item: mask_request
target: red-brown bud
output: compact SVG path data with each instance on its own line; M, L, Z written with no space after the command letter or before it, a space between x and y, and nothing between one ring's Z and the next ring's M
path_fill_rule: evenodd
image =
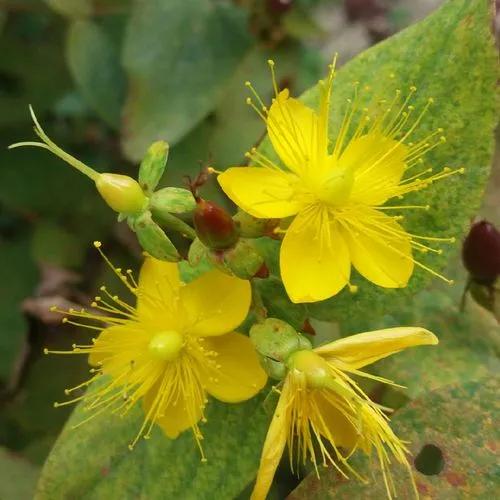
M228 212L217 204L213 202L198 198L196 208L193 216L193 220L197 235L204 245L213 250L221 250L230 248L235 245L239 237L239 231L237 226Z
M496 279L500 274L500 232L496 229L494 225L484 220L474 223L463 243L462 254L463 262L465 267L476 282L486 285L490 285L494 283Z

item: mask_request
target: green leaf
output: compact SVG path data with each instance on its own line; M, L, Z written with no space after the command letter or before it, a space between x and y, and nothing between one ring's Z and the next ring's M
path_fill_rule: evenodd
M4 379L9 376L14 364L16 356L20 351L24 341L27 328L27 323L20 309L20 302L32 293L37 279L37 270L30 256L29 238L22 237L15 241L9 242L2 242L2 259L5 264L0 266L0 281L3 285L0 290L0 378Z
M310 61L311 52L306 52L295 44L288 44L275 51L259 47L252 47L241 60L221 92L214 110L204 121L172 148L167 169L161 185L185 185L185 176L189 175L195 177L200 171L200 162L209 162L220 170L241 163L245 160L244 153L259 141L266 129L262 120L245 102L249 94L244 82L250 79L261 95L267 99L272 97L272 84L267 59L273 57L281 62L276 69L278 81L287 81L296 91L302 91L319 78L318 64ZM229 208L227 201L213 175L201 190L203 196Z
M0 447L0 497L4 500L32 500L39 472L37 468L19 456Z
M398 436L409 442L410 462L418 490L422 498L451 499L474 498L493 498L497 496L500 483L497 451L500 432L497 423L500 415L498 392L500 388L500 378L494 377L461 385L451 385L426 394L403 409L392 420L392 426ZM366 485L357 480L342 481L332 469L322 470L319 480L314 473L309 475L288 498L292 500L309 499L363 499L386 498L386 492L381 471L375 459L371 463L364 457L357 455L353 461L355 469L368 479ZM404 467L393 464L390 468L399 498L414 498L408 473Z
M385 319L385 323L391 325L415 325L422 326L432 331L438 336L440 343L436 346L413 349L396 354L376 364L375 368L378 373L405 386L403 393L412 399L426 391L438 388L444 385L475 380L500 371L500 327L492 317L474 304L470 304L465 313L458 311L459 297L450 296L442 291L438 291L424 292L413 301L412 305L391 317ZM377 327L373 324L370 329Z
M88 16L92 13L92 5L90 0L44 0L52 9L60 14L73 18L84 18Z
M36 227L33 235L32 246L32 253L33 257L36 262L41 262L63 267L77 267L82 264L85 254L86 249L80 238L72 232L50 221L42 221Z
M461 281L453 294L445 285L436 289L421 292L405 307L378 320L369 315L353 317L348 321L342 322L342 332L343 336L361 332L396 326L419 326L431 330L439 339L439 345L415 348L398 353L376 363L373 367L373 371L404 386L398 393L404 397L412 399L427 391L446 385L479 379L500 370L500 327L492 316L471 301L464 313L459 310ZM382 393L382 398L395 396L393 388ZM384 399L384 404L392 407L395 403Z
M116 128L119 126L122 106L125 97L126 79L119 60L118 50L111 38L102 27L91 21L76 21L70 25L67 43L67 59L70 70L75 81L84 98L105 122Z
M136 3L132 11L124 48L123 61L129 77L130 86L125 113L124 134L124 150L131 159L140 159L151 142L160 138L174 144L195 126L213 109L226 81L231 75L249 44L244 11L228 2L212 2L208 0L150 0Z
M71 408L67 406L54 408L53 403L64 399L64 389L74 386L81 382L84 377L88 377L88 366L85 357L44 355L40 343L33 343L33 360L22 386L22 396L15 399L2 409L0 424L1 439L10 447L23 452L27 446L40 439L54 442L71 412ZM62 350L71 348L72 343L76 341L84 343L90 342L90 335L81 331L76 332L70 327L65 326L59 330L58 335L53 338L43 338L43 346L56 350ZM47 454L50 448L47 441L42 448L41 452ZM8 428L14 428L13 432L9 432Z
M168 440L157 427L150 440L140 442L131 453L126 446L135 437L144 417L142 411L138 409L122 419L112 415L98 416L77 430L70 428L89 414L82 412L81 405L76 409L56 444L44 467L38 487L37 500L50 500L56 498L108 499L118 497L122 499L149 498L177 498L197 500L203 498L234 499L254 477L269 417L262 409L262 396L245 403L235 405L223 404L212 399L207 408L208 423L201 426L205 438L202 443L208 462L201 464L199 451L190 432L185 432L175 440Z
M341 68L336 78L331 105L331 137L336 137L346 108L346 100L354 95L352 82L357 81L372 88L365 99L375 95L391 100L397 87L407 93L413 83L418 89L413 102L417 111L422 109L430 96L436 100L424 116L416 132L416 141L443 126L448 142L426 154L426 162L437 171L446 166L467 168L463 176L458 175L436 183L431 187L405 198L405 204L432 205L429 211L408 211L402 225L411 233L433 237L453 236L460 240L471 217L478 209L491 162L493 142L493 130L497 120L495 91L498 72L498 61L491 31L493 4L484 0L451 0L429 18L368 50ZM355 297L346 290L329 300L312 305L308 308L312 316L326 320L341 319L369 314L373 317L385 311L393 310L430 282L432 275L417 267L408 287L404 289L385 289L375 286L353 272L353 282L360 287ZM454 253L455 249L445 246L442 255L429 252L414 256L426 265L438 271L442 270L450 253ZM316 107L317 89L313 89L304 95L303 99L306 104ZM264 146L266 154L273 155L268 140Z
M49 217L60 217L66 221L77 214L90 219L98 214L97 220L105 217L105 213L109 211L104 203L100 201L96 202L99 198L93 183L50 153L37 148L26 147L10 150L0 147L0 163L4 166L0 170L0 201L13 211L18 211L22 213L33 213L40 216ZM14 143L27 138L31 138L32 128L23 128L8 129L4 135L6 144ZM92 165L94 158L89 161L88 151L83 154L75 154ZM74 152L75 145L61 144L66 150ZM51 132L51 127L47 127L48 133L53 136L57 134ZM24 113L27 122L28 109Z
M61 23L56 19L45 19L41 16L36 16L20 12L15 15L2 32L2 36L0 40L0 52L9 56L0 58L0 72L2 76L2 82L0 96L0 126L22 123L28 121L28 104L32 103L38 114L50 108L63 93L71 88L71 83L60 48L60 42L59 38Z

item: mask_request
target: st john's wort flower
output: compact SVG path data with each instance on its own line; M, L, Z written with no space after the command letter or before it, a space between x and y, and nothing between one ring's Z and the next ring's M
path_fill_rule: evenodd
M365 372L360 369L383 358L413 346L438 344L438 339L430 332L418 327L401 327L363 333L340 339L314 349L300 348L291 352L284 360L286 371L280 384L276 389L280 394L277 406L266 437L257 478L251 500L264 500L269 491L276 469L287 445L292 469L310 459L318 472L318 465L332 466L344 477L351 475L363 480L348 462L349 457L358 449L370 456L374 452L380 464L384 481L389 498L395 493L389 468L393 460L410 470L405 444L393 433L383 408L373 402L350 375L373 379L380 382L394 384L387 380ZM275 367L277 360L271 360Z
M246 100L265 121L272 146L281 160L279 165L255 149L246 154L256 166L230 168L217 177L222 189L238 206L255 217L268 219L293 218L285 233L280 252L281 275L288 294L293 302L315 302L334 296L347 285L354 291L350 283L351 265L368 280L382 287L395 288L406 286L416 265L438 275L414 257L414 251L442 251L426 246L425 241L454 241L454 238L432 238L408 233L398 222L403 216L390 214L409 209L429 209L428 205L420 206L396 204L384 205L389 201L397 200L409 193L426 188L435 181L464 170L446 168L435 174L422 166L422 156L445 140L442 128L412 143L413 137L432 100L431 98L419 113L410 102L417 88L411 87L406 97L399 89L391 102L376 99L374 105L363 109L361 102L361 91L356 83L338 134L330 142L329 131L330 98L335 72L333 63L326 79L319 82L319 108L315 110L290 97L288 89L279 91L274 74L274 62L270 61L275 95L270 108L266 107L250 83L246 83L258 101Z
M154 425L158 424L168 437L175 438L185 430L191 428L204 460L199 423L204 420L208 394L226 403L237 403L251 398L266 384L267 376L259 364L257 355L248 336L233 331L244 321L250 307L251 291L249 282L214 270L185 285L181 280L177 264L146 257L137 283L129 269L126 273L114 267L100 249L100 242L94 244L121 280L137 298L137 306L129 305L103 287L101 296L95 298L91 310L56 311L67 314L63 322L96 329L100 334L88 345L73 344L73 351L45 351L58 354L71 353L88 354L92 377L77 387L66 390L67 395L87 386L87 393L55 406L83 401L84 409L91 414L84 422L105 411L124 417L134 405L141 403L144 411L143 422L128 447L132 448L141 437L148 438ZM81 318L101 325L81 324L77 318ZM94 384L104 375L106 382Z

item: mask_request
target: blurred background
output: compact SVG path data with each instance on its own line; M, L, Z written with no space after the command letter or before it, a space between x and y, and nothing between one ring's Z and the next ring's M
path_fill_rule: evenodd
M108 275L90 242L100 238L113 260L135 268L141 254L134 237L101 200L90 181L47 152L33 147L7 151L9 143L35 139L27 107L31 103L48 135L64 149L99 171L128 173L135 177L138 163L151 141L162 138L172 145L164 184L182 185L184 175L196 173L204 161L226 166L244 162L244 154L264 133L264 126L245 103L245 80L251 80L264 98L270 99L272 90L266 59L276 59L280 86L299 94L321 77L334 52L339 52L341 64L363 50L421 18L442 3L438 0L167 0L130 1L119 0L1 0L0 5L0 498L4 500L30 498L38 471L72 408L53 408L52 402L61 399L64 388L76 384L86 372L86 359L52 358L41 355L43 346L69 347L73 334L48 308L54 304L67 308L85 304ZM498 169L485 200L483 215L498 222ZM214 185L205 186L205 196L226 203Z

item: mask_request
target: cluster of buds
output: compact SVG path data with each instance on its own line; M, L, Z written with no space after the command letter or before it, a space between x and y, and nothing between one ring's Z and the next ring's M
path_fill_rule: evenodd
M193 222L197 237L191 245L188 258L193 267L199 265L201 261L205 259L218 269L242 279L259 278L265 278L269 277L269 271L262 256L252 240L265 235L268 230L270 221L256 219L240 212L233 217L222 207L214 202L202 198L198 192L198 188L205 182L207 174L211 172L210 168L201 172L195 180L190 182L190 186L196 205L193 214Z
M186 189L171 187L156 190L167 164L169 147L165 141L157 141L150 146L140 166L137 181L130 176L114 173L100 173L64 151L49 138L40 125L31 107L30 108L35 132L42 142L22 142L11 145L10 148L33 146L49 150L68 164L94 181L97 189L103 199L114 211L118 212L118 220L127 222L130 228L135 232L142 247L146 252L157 259L175 262L181 258L176 248L162 228L168 228L191 238L195 236L194 230L182 220L181 215L191 213L196 205L190 192Z
M249 279L253 277L266 278L269 272L262 256L251 239L271 234L276 221L260 220L242 212L232 217L225 209L213 202L203 199L197 191L206 181L212 169L203 169L194 181L189 181L189 189L174 187L157 188L167 165L169 146L165 141L154 142L149 148L139 167L137 180L127 175L112 173L100 173L63 150L50 139L42 128L30 106L35 132L42 142L22 142L14 144L9 147L33 146L47 149L92 180L104 201L117 213L119 221L125 221L136 235L141 246L148 254L160 260L174 262L181 260L179 252L163 229L174 231L193 241L189 254L189 261L195 265L204 257L214 266L227 273L243 279ZM184 221L191 216L194 228Z

